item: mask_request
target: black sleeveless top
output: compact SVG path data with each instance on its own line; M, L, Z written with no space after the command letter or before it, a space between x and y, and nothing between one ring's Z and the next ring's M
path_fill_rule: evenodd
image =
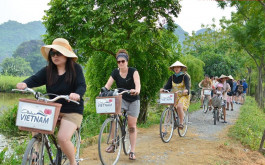
M138 70L137 69L130 67L128 67L128 73L125 79L120 76L120 70L118 68L113 70L111 74L111 76L115 81L118 89L119 88L123 88L128 90L133 89L135 89L135 85L133 77L134 72ZM122 97L125 101L132 102L140 99L140 97L139 95L133 96L129 94L125 93Z

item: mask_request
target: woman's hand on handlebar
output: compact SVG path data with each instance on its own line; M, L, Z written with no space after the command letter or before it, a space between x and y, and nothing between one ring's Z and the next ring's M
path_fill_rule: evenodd
M80 101L80 95L76 93L70 93L69 98L70 99L76 101Z
M23 82L19 83L17 83L16 88L22 90L26 88L27 88L27 84Z
M130 91L131 95L139 95L140 91L134 90L136 89L131 89Z

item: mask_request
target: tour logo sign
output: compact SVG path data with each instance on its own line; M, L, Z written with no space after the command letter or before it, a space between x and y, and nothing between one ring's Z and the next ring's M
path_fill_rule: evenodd
M106 98L102 99L96 99L96 109L97 113L115 113L115 98Z
M173 105L174 101L174 94L172 93L169 94L165 93L161 93L160 96L160 103L172 103Z
M32 128L50 131L52 130L53 123L55 110L55 107L46 105L43 105L25 102L19 102L16 124L18 126Z

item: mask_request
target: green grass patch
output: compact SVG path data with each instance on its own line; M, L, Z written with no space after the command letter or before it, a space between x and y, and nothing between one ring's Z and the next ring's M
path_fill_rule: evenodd
M200 101L192 103L191 103L189 107L189 113L191 113L195 111L200 110Z
M12 89L16 88L16 84L20 82L21 82L27 78L28 77L20 77L8 76L0 75L0 92L11 92L12 90ZM46 92L46 87L44 86L40 86L42 87L35 88L34 90L44 93Z
M265 114L258 106L255 100L251 97L247 97L246 100L245 104L240 108L240 115L237 121L234 126L230 129L228 135L238 140L244 145L249 147L253 150L258 150L259 148L264 129L265 123Z

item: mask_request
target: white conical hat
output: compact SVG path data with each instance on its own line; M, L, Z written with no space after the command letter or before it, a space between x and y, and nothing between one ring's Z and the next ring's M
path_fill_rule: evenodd
M230 78L227 76L222 74L219 78L219 79L224 78Z
M227 77L232 80L235 79L230 75Z
M169 69L174 70L172 69L176 66L181 66L185 72L187 70L187 66L186 66L179 61L176 61L176 62L172 64L169 68Z
M44 46L41 47L41 52L44 58L48 61L48 59L49 53L51 48L56 50L63 54L63 55L67 57L72 58L76 61L78 57L77 56L73 51L72 48L67 40L63 38L57 38L53 41L52 45L48 45Z

